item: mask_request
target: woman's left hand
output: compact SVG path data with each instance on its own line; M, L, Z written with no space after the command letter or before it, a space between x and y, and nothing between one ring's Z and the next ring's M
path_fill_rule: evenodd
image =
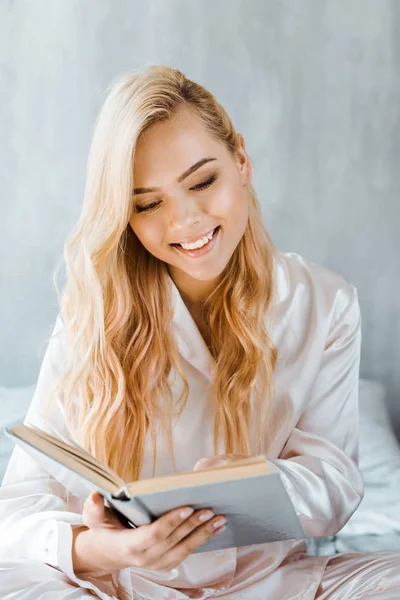
M205 468L215 467L245 459L251 457L241 454L226 454L222 455L218 455L213 457L204 457L197 461L193 469L194 470Z

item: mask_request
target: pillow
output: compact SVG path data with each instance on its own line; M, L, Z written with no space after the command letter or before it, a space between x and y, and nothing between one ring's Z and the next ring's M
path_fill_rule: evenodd
M8 388L0 386L0 481L1 483L14 444L10 439L5 436L3 432L4 428L13 426L15 424L23 421L35 391L36 385L31 385L24 387Z
M360 441L359 464L365 483L365 491L364 496L359 506L353 515L337 536L369 534L382 535L400 533L400 447L391 425L389 414L385 401L386 395L385 387L376 381L360 379L359 388L359 430Z

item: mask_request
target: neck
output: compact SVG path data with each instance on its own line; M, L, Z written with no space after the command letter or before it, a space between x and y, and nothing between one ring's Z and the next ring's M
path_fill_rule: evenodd
M171 278L178 289L182 298L191 313L199 313L209 295L210 295L217 285L220 279L219 277L211 280L201 280L195 279L183 272L170 268L169 271Z

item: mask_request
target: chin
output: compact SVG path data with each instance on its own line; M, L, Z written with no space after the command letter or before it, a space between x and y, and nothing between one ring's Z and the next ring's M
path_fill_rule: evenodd
M215 280L221 276L225 269L226 265L223 265L218 268L212 267L202 269L185 271L186 274L192 278L199 281L211 281Z

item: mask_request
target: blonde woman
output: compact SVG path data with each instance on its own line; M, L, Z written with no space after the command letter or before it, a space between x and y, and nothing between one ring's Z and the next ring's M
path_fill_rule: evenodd
M96 124L89 157L82 215L65 246L66 282L61 295L59 316L45 356L26 422L81 444L128 480L188 470L262 453L281 476L308 537L336 534L362 501L363 483L358 467L357 406L360 347L360 315L356 288L341 276L296 254L276 250L262 222L259 204L251 181L252 169L243 138L212 94L173 68L154 65L122 77L112 86ZM0 493L0 583L2 600L117 598L139 599L326 600L365 598L399 599L400 591L400 555L388 552L315 557L307 554L304 541L288 541L193 554L194 550L220 531L225 516L181 507L136 530L125 529L105 506L98 492L88 496L83 482L61 468L43 467L16 447L8 466Z

